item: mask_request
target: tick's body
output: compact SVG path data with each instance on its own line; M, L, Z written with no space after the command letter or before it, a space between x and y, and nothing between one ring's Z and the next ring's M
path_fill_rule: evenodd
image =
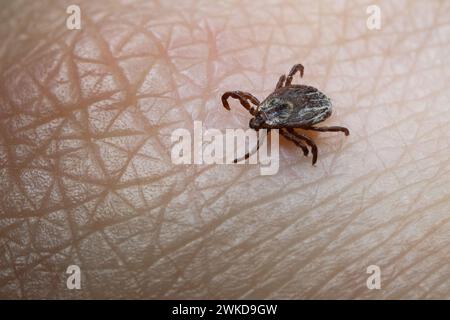
M306 145L310 146L313 156L313 165L317 159L317 147L313 140L306 136L295 131L294 128L298 128L306 130L323 131L340 131L345 133L345 135L349 135L349 129L337 126L327 127L315 127L314 125L323 121L331 115L332 111L332 105L330 99L314 87L302 85L291 85L293 75L298 71L302 77L304 68L300 63L293 66L287 77L283 74L279 80L274 91L261 104L258 99L249 93L238 91L233 91L225 92L222 96L222 101L223 105L226 109L230 110L227 99L231 97L239 99L241 103L254 117L250 121L249 126L253 129L258 130L263 128L268 129L279 129L281 135L293 142L302 149L305 156L307 156L309 151ZM245 159L249 157L250 153L247 153L244 157ZM249 101L257 107L251 107ZM255 151L259 149L259 140Z
M278 88L264 100L260 105L259 110L265 114L267 118L261 128L275 129L288 128L308 128L315 124L320 123L331 115L332 111L332 105L330 99L314 87L302 85L291 85L291 86Z

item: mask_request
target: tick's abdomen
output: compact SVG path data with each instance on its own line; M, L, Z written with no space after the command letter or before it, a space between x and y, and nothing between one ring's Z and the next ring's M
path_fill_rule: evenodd
M276 97L280 99L288 101L293 107L293 108L289 117L286 121L287 124L294 124L307 127L322 122L332 114L332 104L330 99L324 94L314 87L302 85L292 85L288 87L283 87L277 90L268 97L267 99Z

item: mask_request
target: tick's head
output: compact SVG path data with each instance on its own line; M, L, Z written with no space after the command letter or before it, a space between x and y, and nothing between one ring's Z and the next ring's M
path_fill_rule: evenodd
M266 118L264 114L265 113L260 112L256 114L254 118L250 119L249 125L250 127L251 128L256 130L262 128L262 127L265 122Z

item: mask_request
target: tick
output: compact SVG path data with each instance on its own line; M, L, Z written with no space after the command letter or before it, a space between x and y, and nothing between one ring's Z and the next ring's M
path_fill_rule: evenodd
M294 130L299 129L326 132L343 132L347 137L349 134L349 129L340 126L318 127L314 126L326 119L332 114L332 104L329 98L317 89L312 86L292 84L293 77L298 71L303 78L304 68L301 64L296 64L291 69L287 77L283 75L279 78L274 91L260 103L258 99L249 93L241 91L229 91L224 93L221 98L223 106L228 110L230 109L227 99L231 97L239 100L242 106L246 108L253 117L249 123L250 128L255 130L264 129L269 133L271 129L279 129L280 134L301 148L305 156L309 154L308 145L311 149L312 156L312 165L316 163L318 155L318 150L316 145L311 138ZM259 139L255 150L246 154L243 158L246 159L259 149ZM234 160L235 163L243 159Z

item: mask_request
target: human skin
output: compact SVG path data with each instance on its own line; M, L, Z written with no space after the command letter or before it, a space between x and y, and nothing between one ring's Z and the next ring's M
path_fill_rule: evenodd
M97 1L76 2L81 8L82 30L66 29L66 7L75 1L3 1L0 24L0 191L0 297L10 299L49 298L199 298L349 299L450 298L450 116L450 3L443 1L381 1L381 30L369 30L366 25L368 1ZM306 66L303 79L296 75L293 82L316 86L333 100L334 114L322 124L348 126L351 134L306 132L318 144L319 156L315 167L293 143L280 139L280 169L276 175L262 176L258 165L174 165L171 160L171 133L178 128L192 129L194 120L203 121L204 128L247 128L250 115L236 100L230 100L231 112L221 106L220 95L227 90L249 91L261 100L272 92L279 77L297 62ZM80 290L67 290L67 266L79 265L82 277ZM381 271L381 289L369 290L366 284L368 266L377 265Z

